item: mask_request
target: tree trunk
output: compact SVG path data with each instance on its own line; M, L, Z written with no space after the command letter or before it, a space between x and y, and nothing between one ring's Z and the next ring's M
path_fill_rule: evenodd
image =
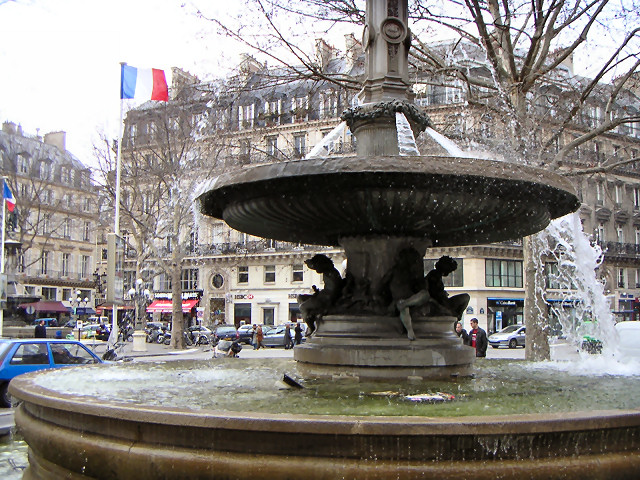
M548 338L549 332L549 321L547 307L544 298L544 267L541 255L540 240L537 234L523 238L523 245L525 292L524 313L526 329L526 336L525 359L531 361L541 361L550 359L550 350Z
M184 349L185 345L183 331L184 333L184 316L182 310L182 297L181 274L181 263L173 261L171 275L172 283L172 321L171 346L175 349Z

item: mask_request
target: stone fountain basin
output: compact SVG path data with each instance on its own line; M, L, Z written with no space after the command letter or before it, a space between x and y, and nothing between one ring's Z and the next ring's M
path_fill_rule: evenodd
M552 172L513 163L480 159L436 156L380 156L376 157L352 157L318 158L257 165L226 173L202 183L197 194L204 214L225 220L233 228L256 236L294 242L337 246L343 237L384 235L425 238L434 246L465 245L509 240L532 234L546 227L550 220L574 211L579 205L574 189L567 180Z
M232 479L316 478L391 479L408 478L465 478L488 479L503 478L562 479L605 478L636 478L640 467L640 410L626 410L513 415L452 417L304 415L181 409L102 400L98 398L61 393L39 386L36 380L47 371L19 376L10 383L10 393L23 401L16 410L16 424L29 446L30 465L24 479L90 478L103 479L209 478ZM79 366L73 374L82 373Z

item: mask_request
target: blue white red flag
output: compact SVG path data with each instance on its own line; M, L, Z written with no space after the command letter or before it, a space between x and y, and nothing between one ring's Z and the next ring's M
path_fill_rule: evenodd
M157 101L168 101L168 87L165 75L164 70L154 69L140 69L124 64L121 67L121 90L120 99L134 99L140 101L156 100Z
M9 212L13 212L16 204L15 199L8 185L4 179L3 181L3 195Z

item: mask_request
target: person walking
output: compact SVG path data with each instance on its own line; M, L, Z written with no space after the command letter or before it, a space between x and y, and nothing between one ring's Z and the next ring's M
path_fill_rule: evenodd
M256 350L257 348L258 343L257 340L257 325L255 324L253 324L252 331L252 341L253 349Z
M46 338L46 327L44 323L45 322L41 320L36 326L35 328L34 337L37 338Z
M294 330L295 332L295 344L297 345L301 344L302 340L302 330L301 323L297 322Z
M478 319L473 317L470 321L471 329L468 335L469 337L469 345L476 349L476 357L486 357L486 351L488 346L488 342L486 333L483 329L478 326Z
M462 338L464 346L465 345L469 345L469 335L465 329L464 330L463 326L461 322L456 322L455 329L455 331L458 336L458 337Z
M264 347L263 340L264 336L262 326L258 324L256 331L256 349L258 349L261 347L265 348Z
M291 333L291 328L290 324L287 324L285 328L284 340L285 344L285 346L284 344L285 349L289 349L293 348L294 345Z

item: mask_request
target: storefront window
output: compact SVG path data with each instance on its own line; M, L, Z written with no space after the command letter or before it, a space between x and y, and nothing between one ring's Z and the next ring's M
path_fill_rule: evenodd
M522 261L500 260L496 260L486 259L485 264L485 285L488 287L511 287L522 288L523 284L522 271Z
M236 303L234 306L234 325L239 326L243 320L245 324L249 324L252 322L251 317L251 303Z

